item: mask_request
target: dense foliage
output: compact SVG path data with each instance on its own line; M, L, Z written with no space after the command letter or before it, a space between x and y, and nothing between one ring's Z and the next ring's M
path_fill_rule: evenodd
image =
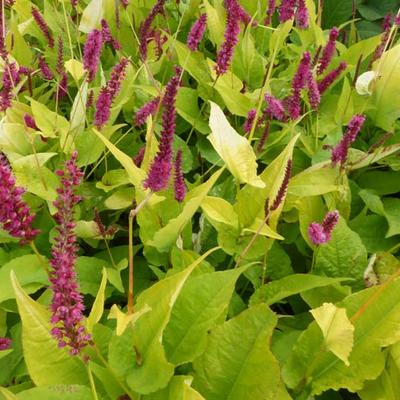
M400 88L399 1L301 0L89 0L51 1L3 0L0 12L1 109L0 140L0 398L7 400L59 399L64 400L290 400L398 400L400 391L400 200L398 194L400 187Z

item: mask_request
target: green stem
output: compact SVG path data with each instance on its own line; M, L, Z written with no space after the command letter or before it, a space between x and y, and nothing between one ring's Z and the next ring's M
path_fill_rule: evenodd
M44 259L43 258L40 254L34 242L32 240L30 243L30 246L33 251L37 257L40 263L43 267L46 273L49 274L49 271L48 266Z
M91 370L89 364L87 364L87 369L89 380L91 390L93 398L93 400L99 400L96 389L95 384Z

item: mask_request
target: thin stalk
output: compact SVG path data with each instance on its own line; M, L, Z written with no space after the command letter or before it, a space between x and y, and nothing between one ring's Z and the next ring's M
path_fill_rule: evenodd
M43 258L40 254L34 242L32 240L30 243L30 246L34 253L37 257L40 263L43 267L46 273L49 274L49 270L47 264Z
M96 389L95 384L91 370L89 364L87 364L87 371L89 379L90 386L92 394L93 400L99 400Z

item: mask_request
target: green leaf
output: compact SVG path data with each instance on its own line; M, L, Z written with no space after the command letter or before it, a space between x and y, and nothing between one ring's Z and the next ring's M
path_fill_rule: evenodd
M51 334L50 313L42 306L30 298L23 290L17 280L15 273L11 271L11 280L15 293L19 312L22 322L22 341L23 345L25 362L31 379L38 386L44 386L54 384L87 384L87 374L83 363L80 358L71 356L66 348L59 348L56 340Z
M320 246L317 250L316 257L316 261L313 273L333 277L349 277L357 279L354 285L359 286L363 286L363 273L367 265L367 252L359 236L348 227L342 216L333 231L331 240L327 243Z
M256 187L264 187L263 183L257 175L257 165L255 153L247 140L236 132L229 123L220 107L216 104L210 101L211 105L210 119L209 123L212 132L208 137L214 148L226 164L228 169L239 182L246 183Z
M89 316L86 321L86 327L88 332L91 333L95 324L100 321L104 311L105 291L107 280L107 273L106 268L103 268L102 275L102 280L96 297L91 310Z
M170 320L165 330L163 338L165 348L168 360L177 366L191 361L197 356L201 354L206 346L208 331L216 325L218 321L225 318L237 279L248 267L248 266L237 269L203 274L189 279L183 288L172 311Z
M40 288L48 284L48 278L43 266L39 261L36 255L26 255L17 257L6 263L0 268L0 303L4 301L15 297L14 291L10 279L10 272L13 271L21 285L27 293L34 293Z
M27 390L21 391L16 395L15 399L22 400L88 400L92 400L93 398L90 388L85 386L79 385L69 385L62 384L54 386L38 387Z
M375 125L385 130L391 130L395 121L400 117L400 111L397 105L400 101L400 45L396 45L382 55L374 64L374 70L379 73L379 78L376 82L374 91L372 96L372 100L375 106L374 110L368 114L373 118Z
M110 365L117 376L125 377L128 385L133 391L143 394L149 394L165 387L174 373L174 366L167 361L162 343L163 332L170 318L172 308L185 282L194 269L210 254L216 249L212 249L193 262L190 266L183 271L158 282L140 294L134 309L139 311L145 308L152 308L137 320L133 329L126 329L124 336L115 336L110 340L109 359Z
M225 200L219 197L215 197L207 196L200 205L207 218L212 221L223 224L228 225L236 229L239 227L238 217L234 210L232 205Z
M386 237L389 237L400 234L400 199L394 198L384 198L383 201L383 206L385 211L385 215L389 225L389 228Z
M54 138L58 136L62 133L64 134L68 131L69 127L69 122L62 116L50 110L43 104L32 99L30 99L31 106L34 119L37 126L40 130L44 137Z
M129 325L134 326L137 320L144 314L149 311L151 311L150 307L146 305L139 310L131 314L126 314L119 309L117 305L114 304L111 308L107 319L116 319L116 332L115 330L117 336L121 336Z
M250 308L232 319L217 327L211 332L206 350L201 357L194 362L195 373L194 386L207 400L278 400L291 398L280 385L280 374L278 362L269 349L269 344L273 330L277 322L277 317L266 305L260 304Z
M321 330L323 334L326 348L334 354L345 363L346 366L349 366L349 361L348 359L352 349L354 340L354 327L348 319L345 309L336 307L333 303L324 303L323 305L310 311Z
M103 0L91 0L83 11L81 16L79 28L78 28L81 32L88 33L94 29L100 27L100 22L103 17L104 13L104 9Z
M153 394L148 395L143 397L143 400L205 400L197 391L190 387L190 384L193 378L194 377L188 376L174 376L167 387Z
M186 224L190 221L197 210L200 206L204 198L214 185L224 169L221 169L216 172L204 183L191 190L187 195L185 199L182 212L175 218L168 221L167 225L158 230L150 241L146 244L154 247L161 252L166 252L173 246Z
M269 283L262 286L256 290L250 299L250 306L262 302L271 305L280 301L287 297L295 295L314 288L318 288L331 285L345 280L345 278L332 278L324 277L308 274L294 274Z
M324 339L320 329L315 322L311 323L307 329L299 338L293 349L292 353L283 368L283 376L286 384L291 388L296 387L304 393L316 395L330 389L337 390L344 388L352 392L356 392L362 388L365 381L375 379L382 373L385 363L385 358L381 348L400 341L400 278L379 286L364 290L351 295L336 306L347 309L345 310L355 328L353 349L349 358L350 365L346 366L342 361L330 352L321 352Z

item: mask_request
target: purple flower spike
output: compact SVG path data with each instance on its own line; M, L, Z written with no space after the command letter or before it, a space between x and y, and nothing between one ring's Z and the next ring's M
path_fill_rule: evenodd
M34 118L30 115L26 113L23 118L24 118L24 122L26 126L30 128L38 131L39 129L36 124Z
M339 164L342 165L346 162L348 151L352 143L356 140L357 136L361 129L365 121L365 116L361 115L354 115L350 121L346 132L341 141L332 149L331 158L333 165Z
M289 159L286 166L285 173L282 183L279 189L275 199L270 209L272 211L276 210L281 204L286 194L291 174L292 168L292 160Z
M34 218L34 214L30 212L30 208L22 199L24 189L15 185L16 180L4 155L0 155L0 222L5 230L12 236L20 239L20 243L24 244L33 240L39 232L38 230L32 228L31 224Z
M47 80L51 80L55 77L54 76L52 72L42 56L40 56L39 59L39 67L41 71L43 78Z
M174 187L175 199L179 202L183 202L187 191L186 186L184 180L182 168L182 151L180 148L177 152L174 165Z
M145 146L142 146L134 157L133 160L134 164L138 167L140 168L142 163L144 159L145 151L146 150Z
M136 112L135 117L135 126L140 126L144 124L145 124L147 117L151 115L154 115L158 107L160 101L160 97L156 97L156 98L146 103Z
M347 64L345 62L341 62L338 67L327 74L323 79L318 82L318 88L321 95L336 81L343 71L347 68Z
M116 50L120 50L121 46L119 42L112 36L110 28L106 20L102 18L101 22L103 43L108 43Z
M314 222L309 225L308 230L308 234L311 241L314 245L320 245L327 242L328 240L322 226L319 224Z
M33 18L35 21L37 25L45 37L47 41L50 48L54 48L54 40L51 32L49 27L44 19L43 15L40 12L36 7L31 7L31 11Z
M247 118L244 124L243 128L246 134L250 133L251 130L256 116L256 109L251 109L248 113Z
M175 106L178 89L180 85L180 77L182 70L180 67L176 67L176 74L171 78L166 87L163 102L164 109L162 117L162 128L160 140L159 149L152 163L147 177L143 185L145 189L149 189L154 192L157 192L167 187L172 168L172 147L175 130L176 110L176 106Z
M289 20L295 16L296 0L282 0L281 4L279 8L279 18L280 22L285 22Z
M371 67L373 63L381 57L388 41L389 39L391 26L392 14L390 11L385 17L382 24L383 32L380 43L379 44L376 48L372 56L369 66Z
M276 0L269 0L268 2L268 6L265 20L264 21L264 25L270 25L272 21L272 17L276 9Z
M308 230L308 234L310 239L314 245L320 245L326 243L331 240L331 235L333 230L339 219L339 214L337 210L333 210L335 211L328 212L323 220L322 225L318 223L314 222L309 225Z
M112 102L115 98L120 90L121 84L125 76L125 71L128 64L128 59L122 58L120 62L113 68L110 78L106 86L101 89L98 98L96 102L96 109L94 119L94 125L100 130L107 122L110 116Z
M230 12L235 14L241 22L243 22L246 26L250 23L252 18L243 7L239 4L238 0L224 0L224 4L226 9ZM255 21L253 24L255 27L257 24Z
M305 3L305 0L298 0L298 6L296 12L296 22L297 26L301 29L305 29L309 27L309 17L308 10Z
M316 111L319 107L320 101L320 94L317 83L313 76L312 72L310 70L309 76L307 81L308 93L308 97L310 102L311 108Z
M85 69L88 73L88 78L87 78L89 82L95 78L100 60L100 56L102 48L103 42L102 35L101 31L95 29L88 34L86 42L84 47L83 60L83 64Z
M203 13L193 25L188 35L187 41L187 45L191 51L196 51L203 37L206 27L207 19L207 15Z
M257 152L261 152L262 151L267 140L270 132L270 124L271 123L267 122L264 129L263 133L259 140L257 147Z
M82 325L84 306L82 296L79 292L75 266L78 248L74 231L75 226L73 209L80 199L75 193L75 189L80 185L83 174L76 166L77 152L74 152L71 157L65 164L64 170L58 170L57 175L61 177L61 186L57 190L58 196L54 204L58 211L54 217L57 223L57 235L51 252L52 256L50 263L52 268L50 272L50 279L53 295L50 308L52 312L51 322L54 326L51 332L57 340L60 347L69 347L71 355L77 355L88 343L91 337L85 331Z
M328 42L324 48L322 54L317 70L317 74L320 75L326 70L330 63L334 55L336 48L336 41L339 35L339 31L337 27L333 27L330 32L329 34L329 38Z
M263 115L267 118L271 119L274 118L279 121L283 121L286 119L284 107L281 101L277 99L273 96L268 93L266 93L264 99L265 97L265 100L268 105L264 111L263 110Z
M4 111L11 106L11 101L13 97L13 93L12 92L14 88L18 83L20 79L19 74L19 69L18 71L15 62L11 62L6 61L4 66L4 70L2 80L3 85L2 89L0 93L0 111Z
M10 349L12 345L12 340L10 338L4 337L0 337L0 351L2 351Z
M165 1L166 0L157 0L156 4L155 4L143 23L141 24L139 33L140 43L139 50L140 58L144 61L147 57L147 45L149 40L152 35L152 30L151 26L154 20L157 15L162 13Z

